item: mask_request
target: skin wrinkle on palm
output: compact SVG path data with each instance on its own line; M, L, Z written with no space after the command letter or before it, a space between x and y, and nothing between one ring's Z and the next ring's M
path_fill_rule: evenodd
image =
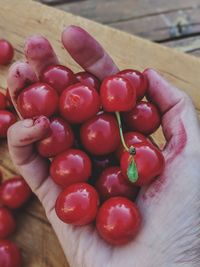
M27 159L27 163L17 166L20 172L38 196L46 210L47 216L59 239L71 267L103 267L125 266L130 267L198 267L200 263L200 245L199 238L200 216L199 211L200 205L199 184L200 134L199 123L192 103L187 95L170 85L158 74L153 70L147 70L145 73L150 83L148 94L159 107L163 115L162 125L168 144L163 153L167 162L163 175L154 183L142 190L137 200L143 219L142 229L133 242L121 247L112 247L99 238L94 227L90 225L78 228L65 224L58 219L54 209L55 201L60 191L48 175L48 162L35 153L32 143L21 141L29 135L34 141L41 139L45 132L44 122L37 124L30 123L29 127L25 126L28 120L20 121L11 127L8 133L9 149L13 162L17 165ZM101 79L118 71L118 69L111 59L90 35L80 28L71 26L62 33L62 41L66 49L81 66ZM11 95L15 95L16 89L15 85L23 84L21 77L14 78L15 70L11 67L8 78L8 82ZM30 61L29 71L33 74L33 68L39 77L41 70L40 64L41 56ZM49 51L49 62L53 63L55 58L55 52ZM52 47L46 41L42 44L47 47ZM26 75L28 69L22 69L22 74ZM28 57L32 58L30 48ZM33 38L29 38L28 42L32 42ZM75 42L78 38L79 42Z

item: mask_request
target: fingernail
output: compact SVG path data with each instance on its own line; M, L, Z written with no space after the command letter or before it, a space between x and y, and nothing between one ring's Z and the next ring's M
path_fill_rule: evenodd
M31 119L27 119L23 121L23 126L28 128L33 126L33 120Z
M49 119L47 117L43 116L37 116L39 117L35 117L33 118L34 122L34 125L38 125L39 124L46 128L48 128L50 123Z

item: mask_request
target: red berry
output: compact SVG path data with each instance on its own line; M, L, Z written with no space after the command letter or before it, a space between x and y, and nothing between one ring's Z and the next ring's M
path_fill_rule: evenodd
M26 203L32 194L32 192L31 190L23 178L19 176L17 176L13 178L6 181L1 185L0 194L0 198L2 203L6 206L12 209L20 208L20 207Z
M96 223L97 230L100 236L109 243L113 245L122 245L127 243L131 241L139 231L141 223L141 217L139 211L137 207L134 203L127 199L123 197L115 197L109 199L103 203L99 210L97 214Z
M0 92L0 110L5 110L7 105L6 100L6 96L4 94Z
M37 148L40 154L45 157L53 157L61 153L69 148L73 145L74 140L74 136L71 128L69 124L62 119L58 117L52 117L50 121L50 133L46 138L42 140L37 143Z
M89 152L94 155L102 155L109 154L115 151L118 146L120 142L120 138L117 121L116 120L114 116L109 114L101 114L94 117L82 125L80 133L81 139L81 141L85 149Z
M134 157L138 172L138 180L133 184L140 186L142 186L150 183L154 179L162 173L164 169L165 161L163 156L160 150L151 144L145 143L138 143L140 144L135 144L134 146L136 150L136 154L133 156L129 154L128 152L124 152L121 158L120 164L122 172L124 176L123 177L128 181L130 181L127 175L127 173L128 167L132 159L132 157Z
M91 162L87 154L80 150L76 149L70 149L65 152L59 155L54 158L51 164L50 171L50 173L55 183L63 187L65 187L78 182L86 182L89 178L91 174Z
M102 82L100 90L100 94L102 103L104 110L109 112L122 111L128 111L132 109L135 106L136 102L136 93L135 89L127 79L116 75L115 75L107 77L103 82Z
M131 82L132 86L134 86L136 90L136 94L137 98L138 101L142 99L144 96L146 92L148 85L148 81L145 75L142 73L136 70L131 69L127 69L119 72L118 75L127 79Z
M76 79L74 73L68 68L64 66L58 65L52 65L45 69L41 76L41 81L49 85L54 88L57 92L59 94L61 94L64 89L76 82Z
M129 112L123 114L123 118L125 122L126 126L129 130L133 130L137 131L146 135L149 135L156 131L160 125L161 121L161 118L158 110L156 106L148 102L142 101L138 103L137 104L134 109Z
M12 60L14 55L14 51L12 46L8 41L1 39L0 42L0 65L5 65L9 64Z
M79 82L87 86L95 88L98 92L99 91L100 85L100 81L92 74L88 72L83 71L83 72L76 73L75 76L78 82Z
M102 200L105 200L109 198L117 196L121 196L126 197L130 199L134 199L135 198L138 191L137 187L134 186L129 183L124 179L121 171L119 167L110 167L106 169L102 172L102 173L97 181L96 186L95 186Z
M58 96L56 92L53 88L46 84L38 82L24 89L19 95L17 100L17 104L19 111L21 114L23 118L31 118L43 115L44 116L49 117L54 114L57 110L58 104Z
M8 128L17 121L17 120L16 116L12 113L6 110L0 110L0 138L5 138L7 135Z
M74 85L73 85L63 91L63 92L60 99L59 106L60 112L63 117L69 122L75 124L83 123L95 115L96 115L100 107L100 98L98 94L94 88L79 83Z
M2 207L0 207L0 239L2 239L6 238L12 234L15 231L16 227L16 223L14 218L10 211L6 208Z
M0 267L21 267L22 265L22 259L19 248L12 242L8 240L0 240Z
M96 191L91 185L84 183L78 183L70 186L65 189L65 190L61 192L57 199L55 208L57 215L60 219L66 223L76 225L85 225L90 223L95 219L99 202L99 200L98 195Z

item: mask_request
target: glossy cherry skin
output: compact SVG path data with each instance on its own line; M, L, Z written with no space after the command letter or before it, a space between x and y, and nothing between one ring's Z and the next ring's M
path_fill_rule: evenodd
M94 88L86 86L86 85L79 83L74 85L73 85L66 89L65 89L61 95L59 105L59 109L62 116L64 118L69 122L73 124L77 124L82 123L86 121L92 117L96 115L100 108L100 98L98 94Z
M50 119L50 132L48 136L44 139L40 141L37 143L37 147L38 151L42 156L50 158L55 156L70 148L73 145L74 141L74 135L72 130L69 124L61 118L57 117L54 117Z
M136 90L136 93L137 101L140 101L144 96L146 92L148 85L148 81L145 75L142 73L136 70L130 69L125 69L127 70L123 70L118 73L121 76L127 79L131 82L132 86L134 86Z
M9 64L12 60L14 55L14 51L12 45L7 41L3 39L0 39L0 65L5 65Z
M98 92L99 91L100 85L100 81L92 74L88 72L83 71L83 72L76 73L75 75L77 82L79 82L87 86L95 88Z
M61 94L63 90L70 86L71 85L76 82L76 79L74 74L71 69L61 65L52 65L45 69L41 76L40 80L45 83L49 85L54 88L57 92L59 94Z
M32 194L32 192L31 190L23 178L19 176L17 176L6 181L1 185L0 192L0 199L3 204L8 207L12 209L20 208L21 207L28 201Z
M103 201L112 197L121 196L128 198L133 200L136 196L138 191L138 188L132 185L124 179L121 171L119 167L115 166L116 167L110 167L105 169L102 173L97 181L95 186L100 196L100 197Z
M149 135L156 131L160 125L161 123L161 117L158 110L156 106L151 103L144 101L138 102L134 109L129 112L123 114L123 118L127 128L130 130L137 131L145 135Z
M141 224L141 216L139 211L136 205L131 201L126 198L122 197L115 197L107 200L103 204L99 209L96 220L96 227L99 234L103 239L112 245L122 245L127 243L131 241L136 235L139 231Z
M22 257L19 248L12 242L8 240L0 240L0 266L3 267L21 267L22 265Z
M57 216L64 222L68 224L72 224L78 226L85 225L93 222L96 216L99 203L99 198L97 193L95 189L90 185L86 183L77 183L72 185L71 185L61 192L57 199L55 208Z
M115 75L107 77L101 84L100 92L101 100L103 107L104 110L109 112L122 111L129 111L135 106L136 102L136 93L135 89L127 79L116 75Z
M138 186L141 186L146 185L153 181L157 176L161 175L164 169L165 163L164 157L163 156L160 150L151 144L145 143L138 143L140 144L135 144L136 154L134 155L134 159L137 167L138 173L138 179L134 184ZM124 152L121 158L120 165L123 174L124 180L125 178L128 182L130 180L129 179L127 175L127 171L130 161L132 157L128 152Z
M7 136L7 132L10 126L16 122L17 120L16 116L12 113L6 110L0 110L0 138L5 138Z
M7 208L1 207L0 208L0 239L4 239L8 237L15 231L16 227L16 223L14 218L12 214Z
M117 121L113 115L108 114L104 113L106 114L101 114L96 116L89 120L84 124L82 126L80 132L81 141L85 149L90 153L94 155L104 155L109 154L115 151L118 146L120 142L120 138L119 133Z
M57 110L58 106L58 97L57 92L53 88L48 85L47 84L38 82L26 88L21 92L20 93L17 99L17 104L19 111L23 118L32 118L34 117L43 115L44 116L49 117L54 114Z
M124 134L124 139L126 144L130 149L130 147L136 145L134 144L145 142L149 142L149 140L143 135L137 132L128 132ZM116 157L120 160L123 153L124 151L125 153L125 149L122 144L121 142L117 149L115 155L116 153Z
M4 94L0 92L0 110L5 110L7 105L6 100L6 96Z
M89 178L91 175L91 168L92 168L90 159L85 152L82 151L77 149L70 149L65 152L59 155L54 158L51 164L50 171L51 176L55 183L63 187L65 187L78 182L86 182Z

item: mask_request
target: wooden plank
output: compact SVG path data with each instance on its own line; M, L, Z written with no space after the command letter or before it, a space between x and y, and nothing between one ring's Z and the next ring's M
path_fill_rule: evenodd
M169 41L164 43L166 45L169 47L173 47L182 52L185 52L190 53L194 52L198 50L200 50L200 36L196 36L194 37L186 38L182 39Z

